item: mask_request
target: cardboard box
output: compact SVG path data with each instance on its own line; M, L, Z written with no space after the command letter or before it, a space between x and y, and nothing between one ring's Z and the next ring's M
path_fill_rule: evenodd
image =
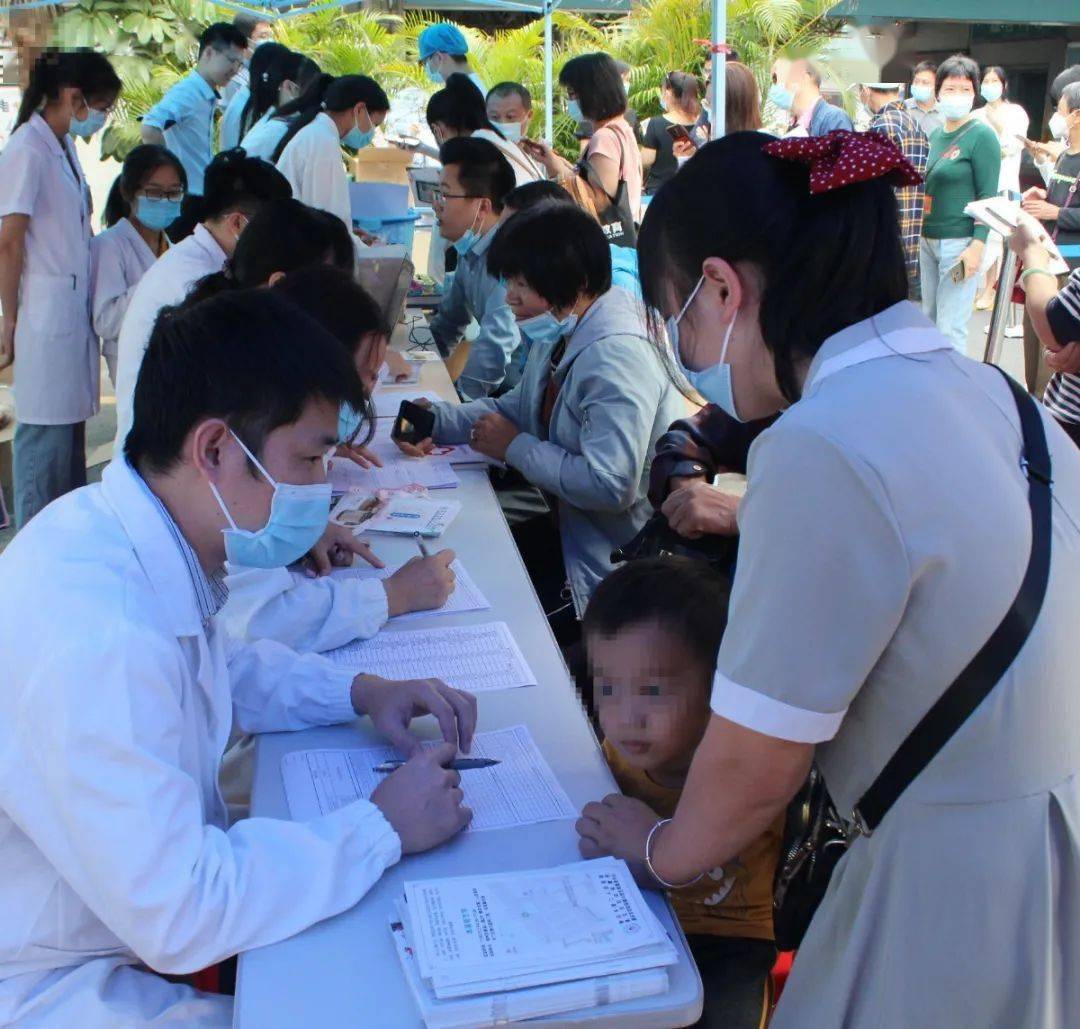
M356 182L383 182L409 185L409 180L407 170L412 163L414 156L412 152L393 147L367 147L357 152L352 161L352 175Z

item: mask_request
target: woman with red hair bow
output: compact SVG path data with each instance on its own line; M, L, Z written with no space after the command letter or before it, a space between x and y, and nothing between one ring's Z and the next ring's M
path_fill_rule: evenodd
M750 454L737 570L713 683L710 723L694 754L674 818L662 821L645 803L616 795L586 806L578 825L583 855L614 854L631 862L644 882L676 889L729 860L783 812L815 762L851 835L801 945L773 1024L778 1027L1041 1026L1075 1023L1080 1009L1077 928L1080 919L1080 736L1075 729L1080 567L1080 454L1058 426L998 370L969 360L907 299L907 281L892 187L919 181L898 150L882 135L835 132L823 138L774 141L758 133L738 133L706 146L655 196L642 226L638 252L644 300L666 323L673 355L696 392L741 421L785 413L758 438Z

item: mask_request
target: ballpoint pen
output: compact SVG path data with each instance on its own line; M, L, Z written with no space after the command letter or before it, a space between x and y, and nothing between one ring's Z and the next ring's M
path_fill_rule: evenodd
M481 769L491 767L500 763L500 759L484 758L461 758L452 761L444 767L450 770L460 771ZM387 773L392 772L406 763L406 759L394 759L374 766L373 771L381 773Z
M430 556L430 553L418 531L414 535L414 536L422 556L426 558Z

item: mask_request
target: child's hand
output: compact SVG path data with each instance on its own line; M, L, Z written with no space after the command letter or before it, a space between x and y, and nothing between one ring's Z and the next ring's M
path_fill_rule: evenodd
M642 801L626 797L620 794L610 794L601 801L587 804L575 826L579 834L579 852L587 859L610 855L625 860L640 884L655 888L656 882L648 872L645 862L645 844L650 831L659 819L658 815Z

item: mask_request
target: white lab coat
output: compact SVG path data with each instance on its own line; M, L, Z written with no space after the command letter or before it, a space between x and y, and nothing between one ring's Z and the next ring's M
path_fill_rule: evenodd
M507 160L514 172L517 186L547 178L543 168L528 155L515 143L488 129L481 129L472 133L472 138L484 139L496 146Z
M352 233L352 218L347 176L344 167L341 150L341 140L336 125L327 113L321 112L289 141L276 164L290 184L295 198L310 206L327 211L339 217Z
M385 625L388 616L386 591L381 580L348 578L331 575L313 579L285 568L267 570L226 565L229 598L220 615L229 634L238 640L252 642L261 639L273 639L301 652L321 652L341 646L355 639L372 637Z
M139 282L158 257L126 216L91 240L91 307L94 332L100 337L102 355L105 359L114 387L116 382L118 343L121 327L131 299Z
M0 717L0 1024L95 1027L155 1024L220 1025L226 1000L207 998L127 966L140 963L161 973L189 974L238 952L282 940L356 904L400 854L400 840L375 805L362 800L311 822L251 818L229 826L217 779L221 758L234 727L245 732L281 731L350 720L351 673L316 655L302 656L274 642L237 646L212 619L204 626L185 558L161 510L127 463L113 462L100 482L55 501L0 554L0 651L4 656Z
M248 131L243 137L240 144L249 156L272 162L275 150L289 127L290 122L274 117L276 108L270 108Z
M71 138L65 136L62 144L39 113L34 115L13 133L0 155L0 217L15 214L29 215L15 333L15 393L18 418L25 423L43 425L77 424L93 416L99 409L100 359L97 341L92 331L89 300L91 217L90 195Z
M227 256L210 232L200 223L191 235L174 246L147 271L133 293L119 334L116 382L116 406L117 428L114 457L119 455L132 424L134 391L138 373L157 316L163 307L177 304L186 296L193 284L203 277L222 270Z

